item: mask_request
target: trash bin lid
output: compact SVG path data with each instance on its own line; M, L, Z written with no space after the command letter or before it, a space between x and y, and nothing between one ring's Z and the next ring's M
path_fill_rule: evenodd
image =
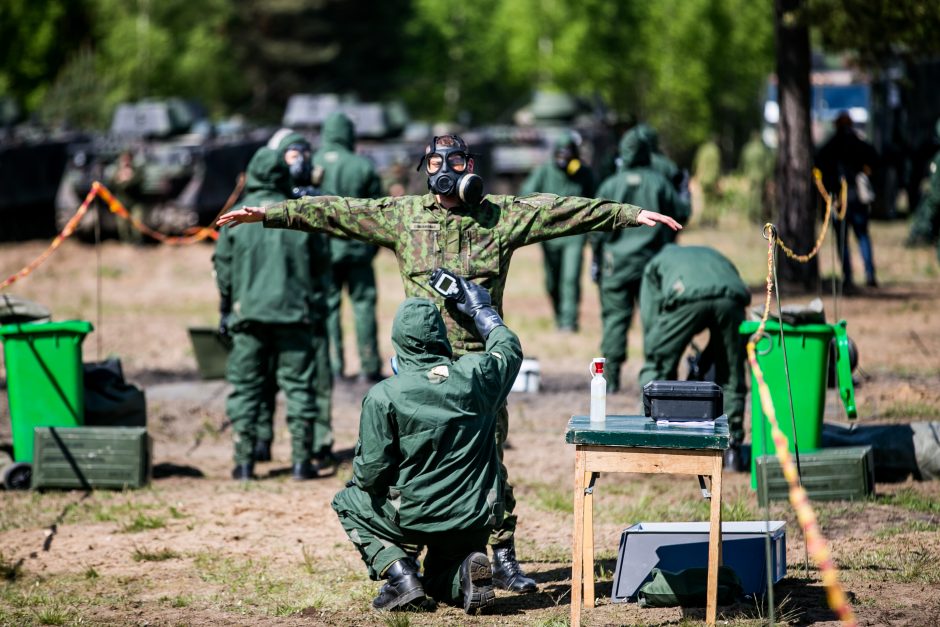
M21 335L59 333L69 333L86 335L92 331L94 327L91 322L80 320L67 320L69 321L30 323L23 323L11 324L0 326L0 338Z
M833 325L827 324L811 324L791 325L784 322L783 327L784 333L815 334L823 334L832 336L834 334ZM751 335L756 332L759 327L759 321L744 321L739 328L740 335ZM769 332L779 332L780 328L779 321L770 319L766 322L765 329Z

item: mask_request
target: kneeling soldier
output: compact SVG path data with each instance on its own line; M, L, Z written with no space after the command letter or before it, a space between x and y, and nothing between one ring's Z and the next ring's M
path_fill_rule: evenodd
M398 362L397 375L375 385L364 398L351 483L331 503L349 537L360 552L373 580L387 580L372 605L377 609L393 609L423 600L426 593L439 601L461 605L469 613L492 605L495 600L491 567L485 551L490 532L503 518L503 490L495 441L496 413L503 405L523 359L518 337L504 325L485 289L460 278L456 308L471 317L486 343L485 352L469 353L455 361L442 316L431 300L410 297L400 307L393 322L392 339ZM417 555L423 545L427 547L423 578L418 575Z

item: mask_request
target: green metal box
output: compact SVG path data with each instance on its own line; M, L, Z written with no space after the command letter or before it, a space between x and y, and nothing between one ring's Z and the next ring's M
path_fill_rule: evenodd
M151 479L151 442L145 428L97 427L54 428L36 428L34 434L34 463L32 475L32 485L33 489L52 488L84 489L97 488L111 488L118 489L144 487Z
M874 458L872 446L829 448L800 454L800 463L802 484L811 500L856 500L866 498L874 493ZM772 500L786 500L788 496L788 487L779 462L774 455L764 455L757 458L756 466L758 502L762 506L766 503L768 496ZM764 471L766 467L766 481L764 481Z
M207 380L225 378L227 361L231 346L219 335L217 328L211 327L189 327L189 333L197 363L198 370L201 378Z

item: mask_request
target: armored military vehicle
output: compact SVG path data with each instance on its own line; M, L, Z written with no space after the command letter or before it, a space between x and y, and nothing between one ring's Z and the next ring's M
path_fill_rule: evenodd
M241 128L235 128L223 134L208 121L205 111L198 104L176 99L121 104L117 107L108 134L70 145L69 164L60 184L56 200L56 217L59 228L72 216L94 180L99 180L111 189L122 203L149 227L165 234L179 235L191 227L208 225L223 206L255 150L263 144L268 132L253 133ZM119 220L104 210L101 215L103 236L119 235L133 240L136 236ZM77 235L86 240L94 236L94 218L90 215L80 223Z

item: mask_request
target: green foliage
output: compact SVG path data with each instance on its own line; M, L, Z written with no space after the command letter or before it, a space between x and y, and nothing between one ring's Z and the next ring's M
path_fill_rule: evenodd
M144 514L139 514L133 519L124 525L121 530L126 533L133 533L161 528L165 527L165 520L160 517L149 516Z
M940 28L940 11L935 3L918 0L809 0L811 23L819 32L823 45L830 49L855 52L861 62L872 67L882 66L900 56L913 57L923 57L940 53L940 39L936 36Z

